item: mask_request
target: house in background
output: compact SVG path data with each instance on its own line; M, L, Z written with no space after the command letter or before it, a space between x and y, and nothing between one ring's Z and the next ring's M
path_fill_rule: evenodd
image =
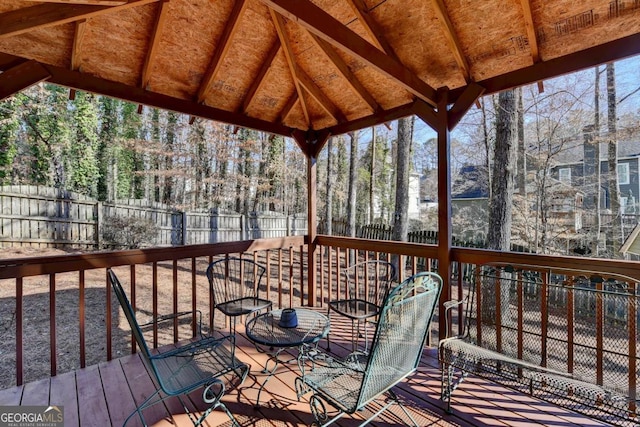
M599 194L601 215L600 222L603 227L611 223L612 218L611 209L611 200L607 182L609 169L608 160L608 142L597 142L592 131L593 127L589 126L584 129L583 140L565 141L554 157L555 165L551 171L552 176L562 182L581 190L585 194L584 203L585 215L583 219L584 226L588 228L596 224L596 204ZM626 237L640 220L640 213L638 202L640 198L640 143L636 141L623 140L618 142L617 147L618 158L617 163L617 171L621 209L623 215L624 233ZM597 160L596 147L601 152ZM597 172L599 168L600 174L600 179L598 183Z

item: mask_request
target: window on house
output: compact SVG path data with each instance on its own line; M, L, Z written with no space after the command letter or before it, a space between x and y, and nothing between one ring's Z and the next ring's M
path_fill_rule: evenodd
M617 165L618 181L619 185L629 184L630 182L629 169L629 164L627 163L620 163Z
M569 168L561 168L558 170L559 176L559 181L567 184L571 184L571 169Z

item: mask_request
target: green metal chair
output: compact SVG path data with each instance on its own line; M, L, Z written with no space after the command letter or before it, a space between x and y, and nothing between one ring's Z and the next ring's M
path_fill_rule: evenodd
M362 353L366 355L368 351L368 324L376 321L385 298L393 285L396 277L396 271L394 265L388 262L380 260L369 260L352 265L342 270L346 281L345 297L338 300L333 300L328 303L327 315L329 318L332 313L348 318L351 322L352 346L352 352L358 351L358 339L362 334L364 338L364 349ZM328 335L327 340L327 348L330 349L330 340Z
M143 425L147 426L142 410L175 396L182 405L186 413L195 426L201 425L206 417L215 409L219 407L225 411L234 426L239 427L238 423L221 400L227 387L221 378L227 374L239 376L241 385L249 371L249 366L239 361L235 356L235 337L231 335L220 337L203 336L201 330L201 312L180 313L174 316L162 316L163 321L182 315L198 315L199 321L198 339L162 352L151 353L141 329L148 324L139 325L131 305L115 273L108 268L108 278L129 323L143 359L153 377L157 390L135 409L125 421L124 426L137 412ZM182 397L198 389L202 389L202 399L209 407L198 416L190 412Z
M311 391L310 406L317 426L326 426L333 423L345 414L353 414L370 404L379 397L384 396L388 397L386 403L361 425L365 425L395 404L399 406L415 427L420 426L399 401L392 388L416 371L430 330L430 326L434 311L439 299L443 280L436 273L424 272L412 276L390 291L383 304L369 354L363 364L355 363L349 358L342 360L334 360L327 353L317 358L315 369L305 371L295 382L298 398ZM325 402L336 409L338 413L329 415Z
M206 271L215 308L230 318L230 332L235 335L236 318L258 313L263 310L270 310L272 306L272 301L259 297L261 282L266 270L265 267L249 259L233 257L228 257L211 262Z

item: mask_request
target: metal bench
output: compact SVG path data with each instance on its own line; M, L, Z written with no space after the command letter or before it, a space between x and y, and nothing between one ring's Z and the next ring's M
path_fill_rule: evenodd
M164 352L151 352L146 342L142 329L145 325L139 325L134 311L118 279L113 270L107 269L108 277L131 328L142 357L154 379L157 390L136 408L125 421L124 426L137 412L143 425L147 425L142 410L176 396L195 427L201 425L206 417L215 409L219 407L225 411L234 426L241 427L221 400L225 392L225 383L221 378L227 374L238 377L241 384L249 372L249 366L240 362L235 356L235 337L231 335L216 337L202 335L199 322L197 338L182 345L177 345ZM183 397L198 389L202 389L202 399L209 407L198 416L190 412ZM185 315L198 315L199 313L186 312L170 316L162 316L162 322Z
M635 280L625 277L603 277L592 273L565 269L555 274L530 266L486 265L474 270L466 300L445 302L448 320L453 307L462 310L464 330L461 335L440 340L439 357L442 369L442 399L447 402L447 411L451 410L452 393L470 373L608 423L624 426L637 426L640 422L637 410L639 389L638 372L638 325L640 321L637 301L640 288Z

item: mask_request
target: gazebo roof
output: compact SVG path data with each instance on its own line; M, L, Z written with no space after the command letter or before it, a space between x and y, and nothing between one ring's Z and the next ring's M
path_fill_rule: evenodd
M449 87L447 104L471 104L479 96L640 53L640 4L633 0L509 0L159 0L5 0L0 3L0 79L0 98L43 80L66 86L282 135L290 135L296 130L339 134L417 113L436 109L440 96L439 88Z

